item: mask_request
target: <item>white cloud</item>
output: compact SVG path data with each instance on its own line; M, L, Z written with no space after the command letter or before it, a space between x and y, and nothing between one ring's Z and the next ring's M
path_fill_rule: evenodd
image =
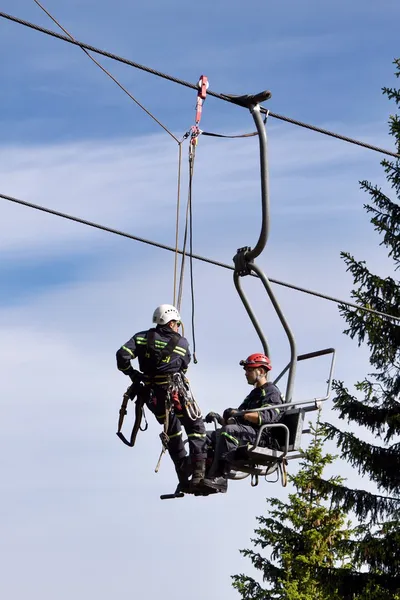
M6 424L0 443L3 459L4 553L4 596L11 588L17 600L27 593L26 584L43 598L93 594L102 599L134 588L137 595L170 597L190 588L193 600L205 597L212 583L214 596L237 597L229 587L229 575L247 569L236 548L248 546L256 515L265 511L265 495L287 496L287 490L262 483L252 491L247 481L232 483L227 496L160 503L158 495L175 488L175 475L167 457L158 476L153 473L159 452L158 427L149 414L150 430L140 436L135 450L126 449L115 436L120 399L128 382L115 370L115 351L134 331L147 325L157 303L171 300L173 257L143 246L121 246L83 227L2 203L2 250L16 264L28 255L33 262L44 254L84 253L96 243L98 261L86 280L52 289L49 285L17 306L0 307L0 354L5 376L0 382L2 422ZM156 135L149 140L118 141L100 146L88 143L61 146L3 149L1 158L3 191L150 237L166 239L173 234L176 167L176 147ZM248 391L237 362L260 345L231 282L233 273L195 263L198 365L189 368L193 390L204 412L237 404ZM231 257L240 240L254 239L259 229L259 195L257 179L257 146L214 145L201 141L196 168L196 250L212 255ZM272 198L275 213L270 245L259 263L272 275L348 295L350 284L336 255L341 246L339 221L331 231L325 250L318 253L305 225L287 240L284 233L298 222L290 215L279 214L289 200L283 195ZM340 334L344 326L334 305L273 286L297 338L299 353L333 345L338 348L337 376L352 382L365 373L367 355ZM242 281L270 341L275 372L288 361L288 345L258 281ZM302 398L318 395L325 389L326 363L299 367L297 394ZM306 136L292 138L291 149L309 154L308 172L327 164ZM282 180L298 159L287 160L278 138L274 142L274 177ZM187 277L183 313L189 339L190 305ZM207 573L193 590L193 564ZM323 180L311 190L315 203L326 184ZM368 236L355 241L363 252L371 245ZM16 575L21 563L26 564L24 581ZM329 401L324 408L326 418L331 418ZM330 194L335 195L336 178L330 184Z

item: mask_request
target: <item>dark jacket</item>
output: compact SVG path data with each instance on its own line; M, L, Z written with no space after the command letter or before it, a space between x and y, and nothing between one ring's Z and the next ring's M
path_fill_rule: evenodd
M187 339L181 336L178 337L172 329L167 325L161 326L159 325L154 329L138 332L125 344L116 352L117 366L119 370L128 375L133 374L133 369L130 361L138 357L139 367L144 376L144 381L151 381L157 384L163 384L168 383L167 375L179 372L185 373L190 362L191 356ZM155 367L151 363L149 356L155 354L151 349L149 352L149 333L154 331L154 348L156 355L160 354L174 336L176 336L176 341L170 354L167 356Z
M259 418L258 426L268 423L273 423L279 421L282 415L284 409L280 409L279 405L283 403L282 396L277 386L270 382L268 382L260 387L255 387L238 408L238 410L245 411L250 411L254 409L265 407L265 410L258 412Z

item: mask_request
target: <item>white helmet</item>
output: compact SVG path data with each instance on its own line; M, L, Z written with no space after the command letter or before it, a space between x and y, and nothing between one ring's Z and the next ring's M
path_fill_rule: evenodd
M152 321L158 325L164 325L168 323L172 320L180 321L181 319L180 315L177 309L172 305L168 304L164 304L157 307L154 311Z

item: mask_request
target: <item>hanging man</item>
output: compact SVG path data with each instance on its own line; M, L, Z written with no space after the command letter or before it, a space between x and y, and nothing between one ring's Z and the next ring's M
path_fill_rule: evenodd
M156 327L137 333L116 352L117 366L120 371L135 380L135 373L130 361L137 357L143 383L140 393L142 399L161 425L168 418L168 427L166 433L168 437L167 447L175 466L181 491L195 491L205 475L206 443L206 433L202 418L187 410L185 396L174 391L174 378L178 373L183 378L191 359L188 340L177 332L181 324L180 314L173 305L163 304L155 309L152 320ZM181 422L184 427L188 438L190 462L183 442ZM172 410L167 414L170 398L172 402ZM189 476L192 471L192 477L189 483Z

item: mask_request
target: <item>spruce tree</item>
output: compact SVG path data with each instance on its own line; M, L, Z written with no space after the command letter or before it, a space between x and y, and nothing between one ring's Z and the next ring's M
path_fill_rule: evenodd
M269 553L269 558L250 550L242 551L262 573L263 581L269 583L266 589L253 579L244 575L234 576L234 587L248 600L387 600L400 600L400 327L398 321L379 317L363 311L342 306L340 310L348 325L344 333L362 344L366 343L370 351L370 362L373 372L354 385L357 394L352 394L342 380L334 383L335 397L333 402L340 418L351 424L351 430L324 424L325 436L336 442L342 458L372 482L378 491L361 489L347 487L340 478L322 479L321 468L307 470L307 451L299 474L291 478L299 495L290 495L288 505L276 500L269 501L273 508L269 517L260 517L254 544ZM388 274L376 275L370 271L365 262L357 260L347 251L342 256L354 281L353 297L357 303L400 318L400 285L395 276L399 267L400 253L400 159L390 161L386 159L381 162L391 191L392 199L379 187L366 180L360 182L361 189L369 194L371 201L365 208L388 256ZM313 510L322 508L311 505L309 514L305 509L308 492L312 501L310 492L320 502L331 501L322 523L336 523L338 530L324 531L324 539L333 539L333 544L327 545L318 539L320 522ZM400 89L384 88L383 93L396 104L396 112L389 118L389 131L395 142L396 150L400 155ZM344 517L350 510L360 523L351 530L343 530ZM400 77L400 58L394 61L396 78ZM369 442L365 432L374 434L374 443ZM313 534L317 542L314 550L310 542ZM314 452L315 440L309 451Z
M316 426L310 425L313 437L308 449L303 451L298 474L288 477L296 490L288 496L288 503L275 498L267 500L269 507L268 516L257 517L259 525L255 532L257 537L251 541L266 554L252 550L241 550L242 554L250 559L254 567L262 572L263 585L243 574L233 576L233 585L245 600L341 600L342 596L329 588L328 593L321 583L321 568L330 568L339 564L344 570L349 567L346 556L347 548L343 543L349 539L351 532L344 512L340 508L330 506L327 502L329 493L315 489L314 482L320 479L325 467L333 462L334 458L331 454L323 454L323 433L318 421ZM333 486L340 486L343 482L342 477L333 477L327 481Z
M373 372L354 385L357 395L352 394L342 381L335 381L334 409L338 411L340 418L350 424L352 432L326 423L327 436L337 443L342 458L372 482L379 493L353 489L334 483L321 480L315 484L319 490L330 494L336 506L346 511L352 510L359 519L358 538L347 544L353 555L352 568L348 570L333 569L326 572L326 580L333 590L341 589L344 597L359 600L392 600L400 598L400 403L400 322L342 306L340 310L348 325L344 333L362 344L366 343L370 351L370 362ZM371 273L364 261L356 260L349 252L343 252L342 256L354 281L353 297L357 303L400 318L400 285L395 276L400 265L400 160L385 160L381 162L391 189L391 198L379 187L366 180L360 182L360 187L370 195L370 204L364 205L372 224L388 254L388 275ZM400 153L400 89L384 88L383 93L396 104L396 113L389 117L390 134L394 139L398 153ZM396 77L400 77L400 58L394 61L396 68ZM365 431L373 434L375 442L366 441Z

